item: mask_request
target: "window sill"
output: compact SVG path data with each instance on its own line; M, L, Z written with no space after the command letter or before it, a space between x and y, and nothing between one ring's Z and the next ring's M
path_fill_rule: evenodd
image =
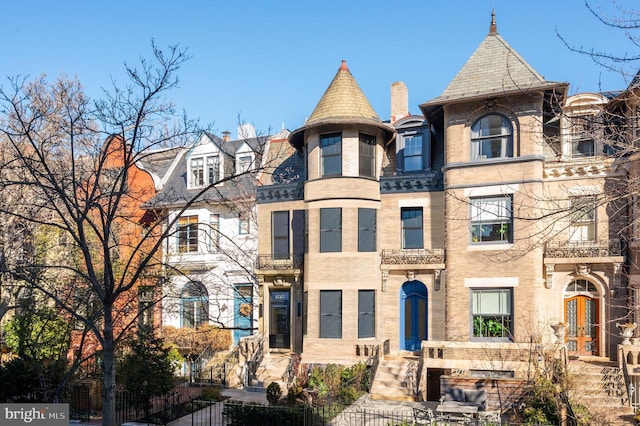
M468 245L468 251L482 251L503 250L507 250L513 248L514 243L472 243Z
M485 342L504 343L514 343L510 338L488 337L472 337L469 341L476 342Z

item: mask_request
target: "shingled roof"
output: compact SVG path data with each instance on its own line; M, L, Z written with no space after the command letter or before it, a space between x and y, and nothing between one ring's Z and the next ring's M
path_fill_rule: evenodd
M302 147L304 130L324 124L335 124L366 123L371 124L393 133L393 129L383 123L380 119L357 83L346 64L344 59L338 71L303 127L296 130L289 137L290 143L297 148Z
M546 90L567 83L548 82L514 49L498 34L495 19L495 13L492 13L492 19L489 33L440 96L420 105L421 109L425 112L435 107L462 100L467 100L494 95L501 95L534 90Z

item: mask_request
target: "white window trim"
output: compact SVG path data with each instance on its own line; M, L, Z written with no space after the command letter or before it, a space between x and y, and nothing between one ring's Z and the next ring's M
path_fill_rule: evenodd
M519 283L519 277L492 277L488 278L464 278L464 287L483 288L497 288L514 287L518 287Z
M222 160L221 156L216 151L211 153L206 153L198 154L187 157L187 189L194 189L203 188L209 185L209 166L208 162L209 158L217 158L218 168L218 175L214 182L221 179L221 173L223 169ZM195 160L202 160L203 176L203 185L194 185L192 177L192 162Z

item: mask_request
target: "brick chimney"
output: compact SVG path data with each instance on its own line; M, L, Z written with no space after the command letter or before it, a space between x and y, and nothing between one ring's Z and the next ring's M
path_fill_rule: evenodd
M409 116L408 101L408 90L406 86L403 82L395 82L391 84L391 115L390 119L392 124L405 117Z
M228 131L224 131L222 132L223 138L224 141L229 141L230 139L230 132Z

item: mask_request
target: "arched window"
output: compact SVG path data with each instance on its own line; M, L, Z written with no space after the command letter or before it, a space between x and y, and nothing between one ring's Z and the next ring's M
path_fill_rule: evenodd
M513 133L511 123L505 116L497 114L486 115L479 119L472 125L471 144L471 157L472 161L496 158L507 158L513 156Z
M182 291L180 298L180 306L181 312L180 314L182 327L188 327L192 328L208 322L209 304L208 292L202 283L198 282L190 282L185 285Z

